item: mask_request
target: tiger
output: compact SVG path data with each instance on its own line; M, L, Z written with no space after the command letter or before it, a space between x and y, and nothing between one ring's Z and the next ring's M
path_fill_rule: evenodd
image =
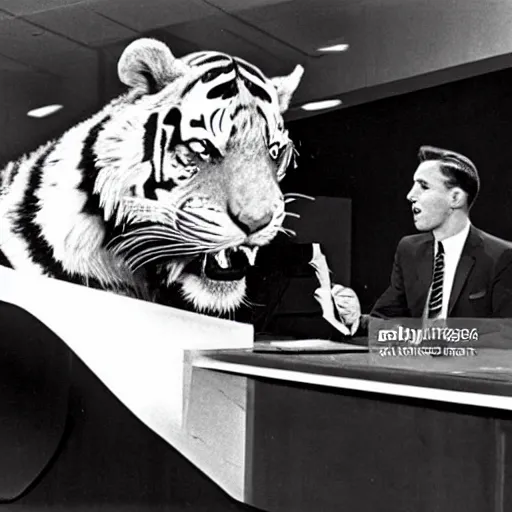
M289 75L268 78L258 67L239 57L216 51L199 51L177 58L163 41L144 37L127 44L117 63L117 76L127 89L88 118L37 149L7 164L0 172L0 251L10 268L156 302L159 289L176 289L181 299L195 312L219 315L232 312L247 302L246 276L259 248L270 243L284 228L286 200L280 184L295 157L295 148L282 119L305 71L299 63ZM149 278L151 268L156 281Z

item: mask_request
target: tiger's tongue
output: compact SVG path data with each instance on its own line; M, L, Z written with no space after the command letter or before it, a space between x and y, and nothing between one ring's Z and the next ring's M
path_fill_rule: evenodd
M246 274L249 264L247 257L243 251L237 250L239 251L222 251L216 255L208 254L205 256L206 262L205 260L204 272L207 277L212 280L229 281L242 279Z

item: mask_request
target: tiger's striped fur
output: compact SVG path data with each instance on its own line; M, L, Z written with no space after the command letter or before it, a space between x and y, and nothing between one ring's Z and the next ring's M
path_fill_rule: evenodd
M235 310L244 300L246 261L253 259L257 248L270 242L281 229L285 214L284 201L278 184L292 159L293 147L281 119L303 74L301 65L286 77L267 79L259 69L241 59L217 52L198 52L177 60L162 42L151 39L138 39L126 48L118 63L119 78L130 89L88 119L68 130L64 135L16 161L9 163L0 173L0 250L14 268L152 300L155 290L148 289L147 269L156 265L162 277L162 286L177 286L182 296L197 310L218 313Z

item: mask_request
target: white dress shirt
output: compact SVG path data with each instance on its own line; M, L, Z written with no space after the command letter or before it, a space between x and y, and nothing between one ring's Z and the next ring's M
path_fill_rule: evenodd
M450 297L456 271L464 245L467 239L471 225L472 224L468 221L465 227L458 233L441 241L444 249L444 266L443 291L442 308L438 318L447 318ZM437 254L438 248L438 240L434 239L434 261ZM431 289L426 300L425 313L428 314L428 305Z

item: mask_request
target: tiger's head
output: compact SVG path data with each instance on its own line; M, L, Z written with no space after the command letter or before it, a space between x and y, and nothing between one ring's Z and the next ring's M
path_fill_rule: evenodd
M177 59L162 42L150 39L138 39L126 48L118 63L119 79L130 88L128 93L112 107L116 110L116 123L107 123L98 144L97 174L95 189L107 218L114 218L117 224L123 226L123 233L110 244L116 254L122 255L133 271L148 264L157 264L165 269L166 285L180 287L182 295L197 311L219 313L232 311L245 301L245 275L249 264L253 263L258 247L269 243L282 228L285 212L285 202L279 185L293 157L293 145L284 126L282 115L301 79L303 68L299 66L288 76L268 79L259 69L242 59L218 52L199 52Z

